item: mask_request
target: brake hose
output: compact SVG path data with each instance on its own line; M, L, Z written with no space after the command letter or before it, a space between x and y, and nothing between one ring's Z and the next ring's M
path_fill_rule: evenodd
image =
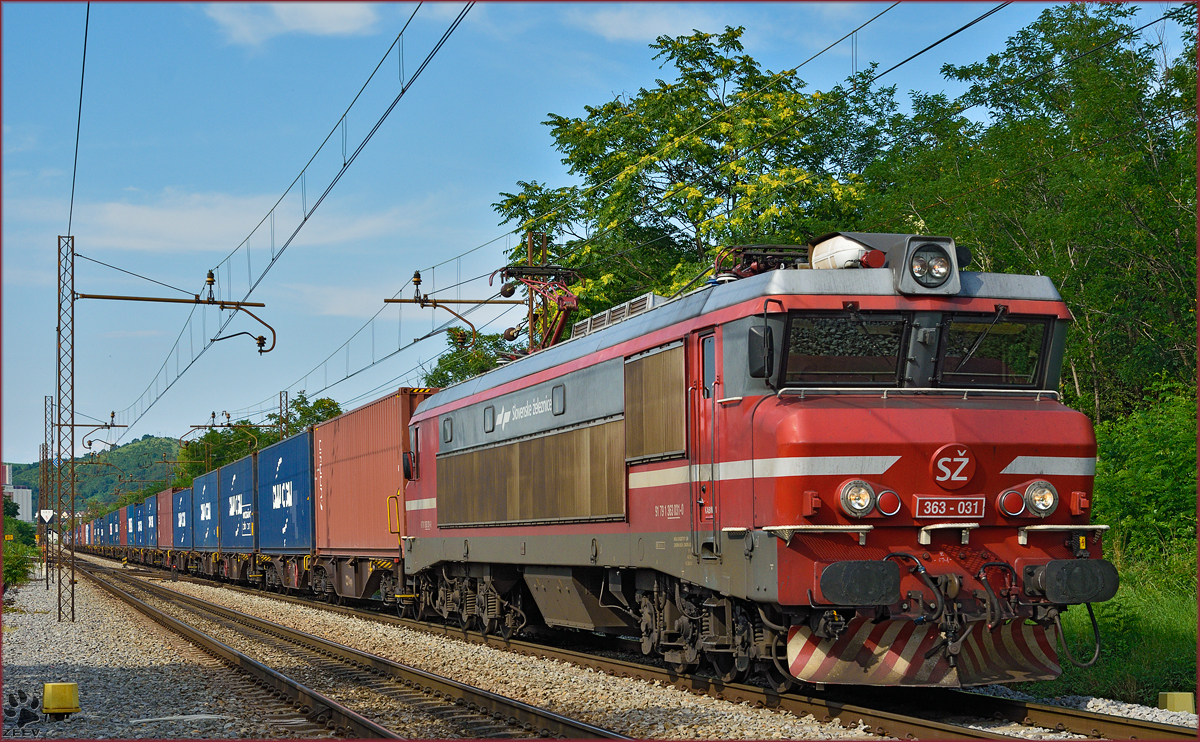
M1060 617L1058 613L1055 614L1054 619L1055 625L1058 630L1061 643L1068 660L1077 667L1082 668L1088 668L1095 664L1100 655L1101 647L1100 635L1096 618L1092 607L1090 603L1085 603L1092 625L1095 643L1095 648L1093 656L1090 660L1085 663L1080 663L1072 654L1069 648L1068 642L1062 627Z
M989 631L993 630L1004 619L1003 610L1003 605L999 600L992 588L986 576L986 570L991 567L1006 568L1013 577L1013 584L1016 585L1016 574L1014 569L1008 564L1004 562L988 562L980 567L976 576L984 587L988 598L987 609L987 619ZM994 624L992 621L992 607L994 602L996 609L996 619Z
M914 620L916 624L938 621L944 613L945 605L942 593L928 574L926 569L916 557L910 554L902 552L889 553L882 559L886 561L894 557L903 557L909 559L916 565L910 571L916 572L933 594L936 602L936 610L932 617L921 616Z

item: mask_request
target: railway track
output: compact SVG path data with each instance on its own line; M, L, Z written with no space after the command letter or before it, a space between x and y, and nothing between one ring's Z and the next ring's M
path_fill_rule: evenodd
M102 568L82 571L110 592L167 627L183 635L292 700L305 711L311 721L321 722L352 737L400 739L407 737L373 721L333 698L273 669L151 605L151 601L165 601L205 621L232 630L257 643L263 643L309 665L315 675L332 678L350 688L364 689L443 721L469 738L527 738L531 737L628 739L621 735L534 706L326 640L140 580L116 570ZM148 596L150 601L140 599L114 581Z
M781 710L800 716L811 715L821 721L839 720L849 725L861 720L873 733L904 739L987 739L1010 740L1017 735L1003 734L939 720L952 717L1005 722L1016 727L1035 727L1100 739L1123 740L1196 740L1196 729L1049 705L945 689L856 688L851 692L832 690L812 695L794 692L781 694L759 686L723 683L715 678L702 675L680 675L660 667L522 640L509 640L452 627L406 619L368 609L327 604L323 602L227 584L222 586L248 594L450 637L526 655L557 659L622 677L639 678L722 699ZM195 583L213 585L211 581L179 576ZM146 570L147 575L161 578L161 572Z

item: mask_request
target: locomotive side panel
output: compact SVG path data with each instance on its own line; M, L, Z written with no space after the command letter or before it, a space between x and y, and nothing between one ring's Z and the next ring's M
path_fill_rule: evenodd
M630 357L625 363L624 383L626 419L625 440L627 461L639 461L655 458L678 457L687 455L687 424L685 352L681 341Z
M440 528L521 523L535 523L624 518L622 421L617 420L503 445L437 458L438 489L437 508Z
M621 361L614 359L510 393L440 414L436 424L437 446L435 482L425 481L416 488L421 494L407 504L435 505L440 528L529 523L542 523L623 519L625 515L624 482L624 435Z

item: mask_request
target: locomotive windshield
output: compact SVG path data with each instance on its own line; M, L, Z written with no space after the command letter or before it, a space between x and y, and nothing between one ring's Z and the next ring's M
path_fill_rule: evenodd
M901 352L908 320L905 315L849 312L839 313L807 313L790 315L784 385L898 386Z
M1002 386L1031 388L1037 384L1045 353L1048 320L1044 318L1014 318L991 315L948 315L944 320L943 341L938 360L942 386L993 387Z

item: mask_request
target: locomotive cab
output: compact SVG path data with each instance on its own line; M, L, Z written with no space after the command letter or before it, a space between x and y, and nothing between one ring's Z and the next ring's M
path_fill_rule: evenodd
M642 649L682 671L709 663L726 682L756 675L780 689L800 682L954 687L1057 677L1062 611L1113 597L1117 572L1102 556L1102 527L1089 523L1096 449L1089 419L1061 404L1057 390L1070 312L1047 277L968 272L972 254L949 238L904 234L832 233L807 246L755 246L723 252L711 283L673 300L648 295L576 323L571 339L439 392L423 402L411 418L412 452L406 459L404 566L408 611L510 631L536 624L642 638Z

